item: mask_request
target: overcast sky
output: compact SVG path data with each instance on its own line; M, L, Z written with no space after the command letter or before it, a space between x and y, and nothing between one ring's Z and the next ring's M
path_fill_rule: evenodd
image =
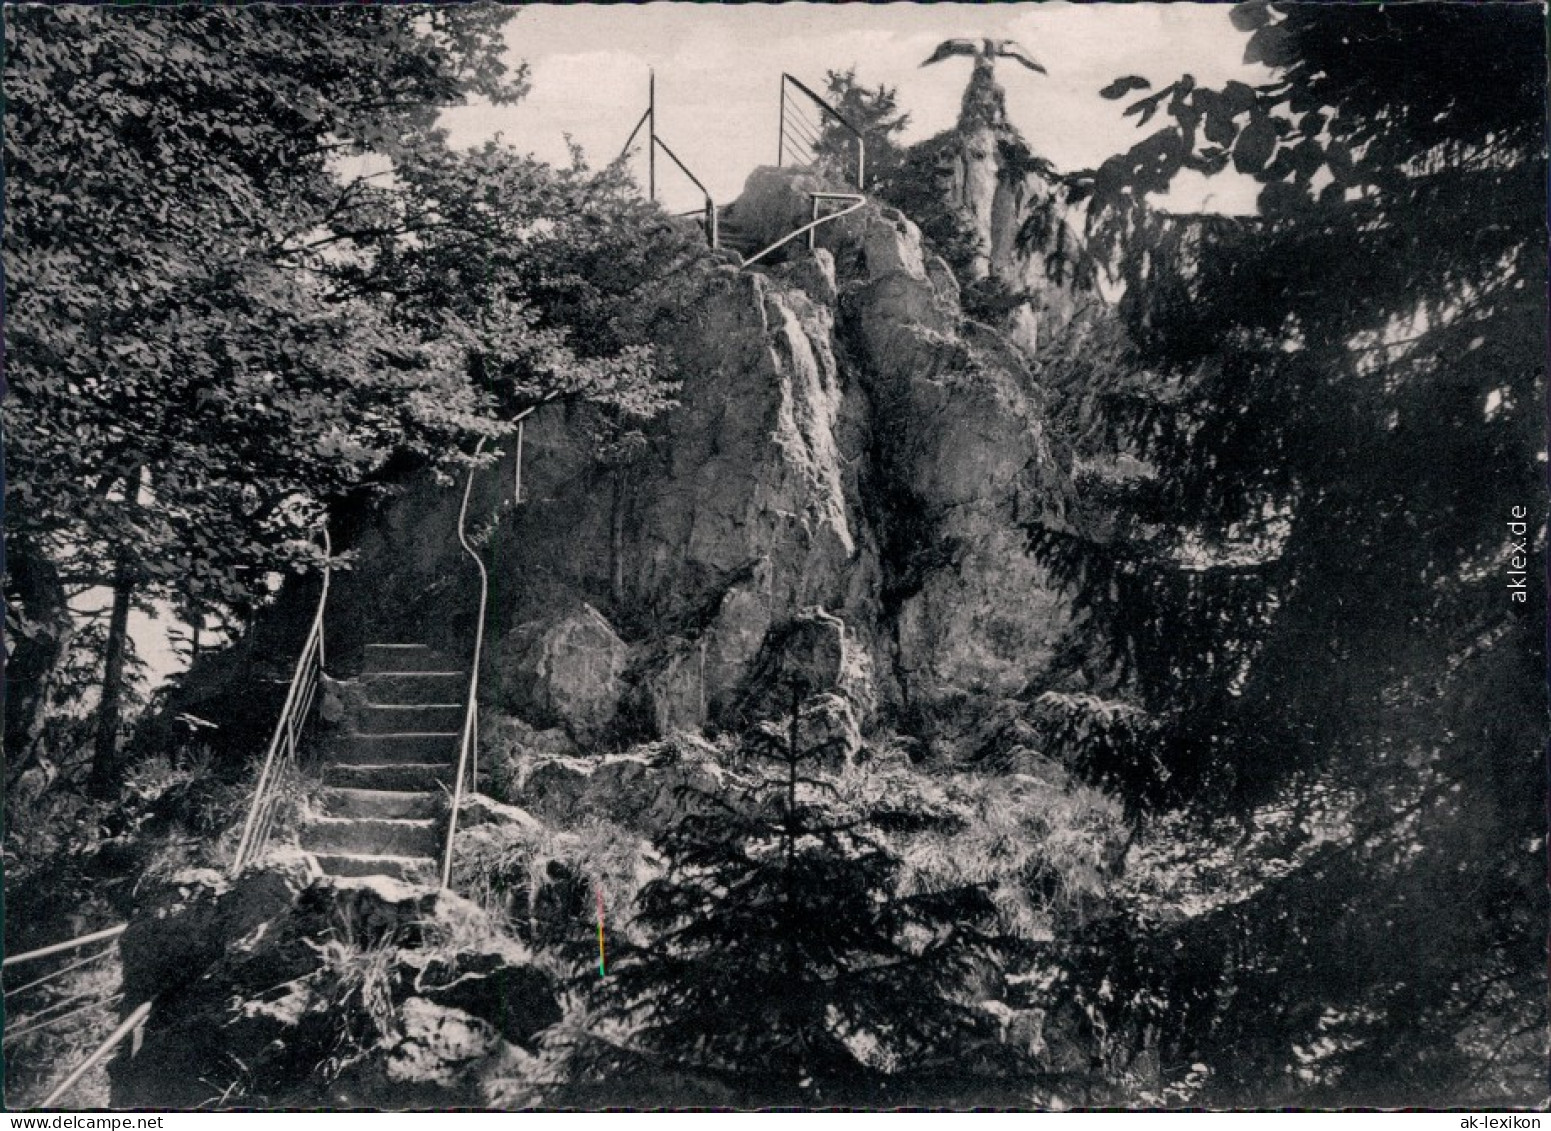
M1096 92L1120 75L1139 74L1162 86L1185 72L1215 86L1230 78L1264 82L1266 70L1241 63L1246 36L1232 29L1226 4L1159 3L831 4L656 3L615 5L525 5L507 31L512 55L531 67L532 93L515 107L468 106L445 117L455 143L471 145L499 132L509 142L550 162L566 161L564 134L572 135L596 165L614 159L646 105L648 72L657 71L658 132L723 204L735 198L751 168L775 162L779 76L784 70L822 92L826 70L856 67L860 80L898 87L901 105L913 115L907 141L928 138L953 124L972 63L961 56L922 69L921 63L943 39L960 36L1014 38L1050 71L1045 77L1007 60L998 67L1012 120L1032 146L1065 171L1092 166L1146 136L1120 113L1126 103L1100 100ZM1183 186L1169 205L1227 210L1249 209L1254 189L1228 175ZM659 172L669 205L687 207L699 204L691 187Z

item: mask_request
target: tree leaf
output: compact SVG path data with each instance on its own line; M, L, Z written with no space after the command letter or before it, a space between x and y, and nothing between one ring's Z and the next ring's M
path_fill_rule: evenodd
M1145 78L1134 75L1128 75L1116 79L1099 92L1101 97L1110 100L1118 100L1132 91L1150 89L1150 82Z
M1247 2L1235 4L1230 10L1229 16L1233 26L1241 32L1253 32L1265 26L1270 20L1269 4L1264 0L1247 0Z
M1276 147L1276 130L1269 116L1255 117L1240 133L1232 149L1234 167L1238 172L1252 175L1260 173L1266 166Z

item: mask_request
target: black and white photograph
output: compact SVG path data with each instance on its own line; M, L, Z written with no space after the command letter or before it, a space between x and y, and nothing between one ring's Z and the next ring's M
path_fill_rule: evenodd
M1547 1111L1547 11L1544 3L1245 3L3 4L3 1105L8 1112L1327 1112L1397 1110L1539 1113Z

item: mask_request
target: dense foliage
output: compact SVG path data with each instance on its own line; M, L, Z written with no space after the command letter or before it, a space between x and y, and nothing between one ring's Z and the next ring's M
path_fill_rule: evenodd
M1107 1041L1156 1044L1165 1063L1199 1066L1192 1093L1222 1101L1406 1103L1525 1100L1544 1095L1544 703L1542 634L1544 275L1544 41L1536 8L1393 4L1381 8L1251 3L1233 10L1249 59L1275 68L1268 84L1201 88L1188 76L1130 104L1143 125L1161 111L1168 123L1085 179L1092 236L1112 249L1127 288L1121 309L1134 361L1085 392L1078 412L1091 440L1087 493L1112 514L1102 539L1040 529L1035 549L1075 591L1085 614L1081 664L1109 672L1096 694L1050 693L1042 702L1048 736L1073 764L1124 796L1146 830L1127 909L1070 941L1067 987L1100 1018ZM1146 207L1184 169L1216 174L1229 166L1262 182L1258 218L1169 217ZM1149 85L1128 76L1104 92L1120 99ZM1515 552L1530 582L1513 586Z
M896 174L906 151L897 139L909 125L911 115L900 108L897 89L880 84L870 88L859 81L855 65L843 71L831 70L826 73L826 99L842 118L862 135L865 154L866 189L875 194L886 193ZM827 115L823 115L819 139L815 149L816 156L837 170L855 169L855 137Z
M100 795L113 793L132 653L127 624L131 607L170 609L192 624L232 634L268 599L273 574L317 564L313 532L328 507L392 465L452 463L473 436L496 434L511 411L545 399L593 400L629 424L662 408L666 393L638 330L619 321L632 296L617 280L644 261L683 260L684 239L648 217L619 176L547 168L494 143L471 155L450 152L435 124L442 108L476 95L504 103L522 95L526 75L503 64L505 10L450 6L439 8L36 8L16 11L6 24L7 330L8 744L11 780L34 764L68 781L79 774L85 718L94 734L90 783ZM641 271L628 286L650 286L654 273Z

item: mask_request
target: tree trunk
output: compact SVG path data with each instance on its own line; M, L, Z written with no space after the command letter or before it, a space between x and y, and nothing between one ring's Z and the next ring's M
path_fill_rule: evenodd
M5 779L8 787L14 786L21 774L43 754L42 741L55 684L75 629L67 605L64 587L53 563L31 540L17 537L7 545L8 590L5 597L14 615L25 620L31 631L14 633L8 640L4 671L4 749L7 761Z
M128 640L127 625L134 585L126 567L121 563L116 572L107 638L104 649L103 681L99 704L92 767L87 791L96 798L110 798L116 793L118 785L117 760L124 671Z
M610 595L616 611L623 608L624 600L623 565L623 533L625 504L624 495L624 477L622 469L616 467L613 472L613 486L610 531Z

